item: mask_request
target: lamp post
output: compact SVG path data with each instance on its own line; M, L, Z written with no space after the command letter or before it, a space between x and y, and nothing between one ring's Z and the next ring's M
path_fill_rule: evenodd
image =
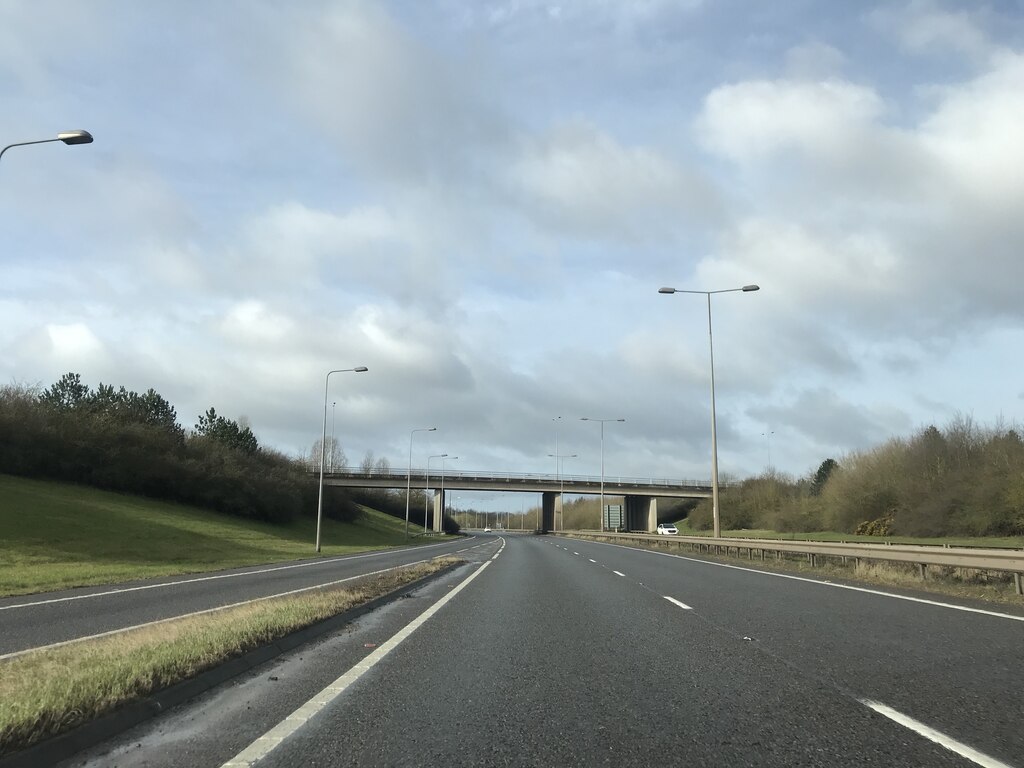
M435 426L430 428L417 428L410 431L409 456L407 467L407 488L405 526L405 538L409 539L409 519L410 507L411 485L411 471L412 449L413 437L416 432L437 431Z
M607 422L625 422L625 418L611 419L596 419L584 417L579 420L596 422L600 423L601 435L601 475L600 508L600 529L602 533L605 529L604 524L604 424Z
M770 443L771 437L774 433L774 431L769 431L761 434L766 437L767 447L767 455L768 461L767 468L770 473L772 467L770 447Z
M548 454L548 457L556 457L556 468L557 478L560 488L559 503L560 501L560 511L562 514L562 520L563 524L562 529L564 529L564 479L563 475L564 463L564 458L577 458L578 454L556 454ZM556 519L556 526L555 531L559 530Z
M59 133L56 138L15 143L5 146L0 152L0 159L9 148L15 147L60 141L68 145L87 144L93 142L93 137L88 131L82 130L73 130Z
M440 488L441 494L441 503L440 518L437 522L443 532L444 500L444 465L446 459L453 460L457 460L459 456L450 457L446 454L441 456L441 484ZM425 519L425 533L426 531L426 517Z
M558 426L563 417L559 416L551 419L554 423L555 427L554 454L549 454L549 456L556 456L556 476L558 472L558 462L557 458L558 454Z
M438 454L434 455L428 456L425 483L424 521L424 532L427 532L427 522L429 517L428 508L429 486L429 479L430 463L433 458L442 458L447 457L447 454Z
M712 294L732 292L750 292L759 290L759 285L747 285L740 288L736 288L712 291L701 291L687 290L665 287L659 289L659 293L664 294L684 293L705 295L707 297L711 382L711 431L712 453L712 495L713 517L713 535L717 538L721 536L721 532L719 508L719 494L716 417L715 404L714 367L712 327L711 300Z
M317 522L315 548L316 554L321 552L321 535L323 488L323 481L325 457L326 428L327 420L328 388L330 375L335 373L350 372L362 373L368 370L364 365L355 368L330 370L327 374L325 380L324 414L321 447L321 455L319 479Z
M334 448L335 446L335 437L336 415L335 408L336 410L336 402L331 402L332 416L332 448L330 458L330 470L333 474L334 467L333 462L335 454Z

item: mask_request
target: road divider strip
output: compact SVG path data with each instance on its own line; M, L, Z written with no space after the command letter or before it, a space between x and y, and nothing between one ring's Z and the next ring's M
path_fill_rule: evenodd
M860 703L868 707L877 713L905 727L931 741L984 768L1011 768L1013 767L962 743L892 708L873 700L861 699Z
M375 576L428 562L428 558L407 564L365 573L323 583L234 603L174 616L85 636L42 646L38 646L0 655L0 661L13 658L34 652L48 650L131 631L166 623L227 610L263 601L295 595L314 590L327 588L355 580Z
M325 707L337 699L355 682L405 640L483 572L501 553L505 545L503 537L501 548L456 587L442 597L402 629L378 647L365 658L292 713L276 726L262 735L248 747L224 764L222 768L247 768L254 765L264 758L290 736L300 729Z

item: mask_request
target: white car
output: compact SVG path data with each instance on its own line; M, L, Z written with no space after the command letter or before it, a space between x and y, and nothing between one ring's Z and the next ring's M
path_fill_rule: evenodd
M489 527L485 527L484 530L484 532L492 532L492 529Z
M663 523L657 525L657 534L662 535L677 535L678 531L675 525L670 523Z

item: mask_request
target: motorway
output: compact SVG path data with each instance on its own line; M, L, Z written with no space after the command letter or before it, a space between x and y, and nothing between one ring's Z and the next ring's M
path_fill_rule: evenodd
M351 626L272 662L67 762L71 766L332 766L596 766L1024 766L1024 614L985 607L975 613L937 599L930 602L681 557L559 537L508 534L468 541L467 564L356 620Z
M467 546L463 539L413 547L233 569L218 572L196 574L0 599L0 659L32 649L113 632L127 628L210 610L260 598L335 584L383 570L454 552Z

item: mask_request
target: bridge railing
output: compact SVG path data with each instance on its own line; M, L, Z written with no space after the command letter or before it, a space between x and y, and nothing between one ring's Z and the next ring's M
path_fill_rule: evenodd
M536 481L574 483L601 484L601 476L567 474L499 472L459 471L445 469L443 474L446 479L493 482L505 481L510 483ZM711 480L702 480L667 478L615 476L604 475L604 486L655 486L711 489ZM336 468L331 472L327 472L325 476L342 476L356 478L387 480L406 480L411 472L404 470L376 471L364 472L361 468ZM426 478L427 468L413 468L410 475L415 478ZM440 478L442 473L436 468L431 468L429 478ZM726 483L721 483L720 487L727 487Z

